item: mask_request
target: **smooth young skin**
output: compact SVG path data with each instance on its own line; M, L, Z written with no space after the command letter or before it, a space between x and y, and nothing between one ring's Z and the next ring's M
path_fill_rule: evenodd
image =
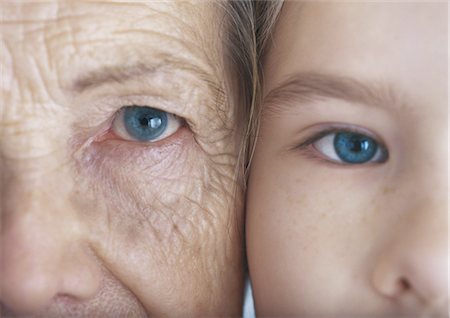
M36 3L20 1L2 2L1 40L0 169L1 252L0 256L1 310L4 316L20 315L50 317L129 317L158 316L239 315L242 302L242 255L239 229L241 210L235 206L235 168L237 139L231 128L234 124L233 109L225 92L222 38L223 11L213 3L165 2L134 3ZM156 142L141 142L126 138L112 127L120 108L131 105L150 106L179 116L186 122L171 135Z
M265 94L261 130L251 171L248 199L247 244L250 270L257 314L277 316L326 317L446 317L448 309L448 290L447 145L447 3L313 3L287 2L283 8L265 64ZM357 130L374 138L390 152L387 161L362 165L344 165L331 161L311 144L300 147L303 143L331 126ZM281 88L287 80L292 84Z

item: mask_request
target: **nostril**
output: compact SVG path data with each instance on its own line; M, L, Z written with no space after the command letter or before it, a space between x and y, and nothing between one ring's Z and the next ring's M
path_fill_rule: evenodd
M410 283L406 278L402 277L399 280L399 284L400 290L404 291L408 291L412 289L412 287Z

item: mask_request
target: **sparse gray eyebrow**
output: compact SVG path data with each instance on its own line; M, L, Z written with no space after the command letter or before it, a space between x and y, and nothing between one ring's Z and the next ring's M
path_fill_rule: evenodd
M122 83L132 79L138 79L144 76L151 75L160 72L171 71L185 71L189 72L205 82L213 92L222 91L216 78L208 71L183 59L178 59L172 56L160 57L156 62L139 62L132 64L106 66L102 66L79 76L70 84L69 89L77 94L105 84L118 83Z
M124 66L125 65L111 66L105 66L87 73L75 79L71 86L71 90L80 93L98 86L110 83L121 83L133 78L137 78L149 74L154 73L163 66L161 64L149 65L141 63L137 63L139 64Z
M264 97L263 102L264 111L280 111L291 108L293 103L296 104L326 98L331 98L343 100L372 107L388 107L392 110L392 105L399 103L399 97L394 93L394 89L386 83L369 81L367 82L360 81L350 77L329 74L309 72L297 73L291 76L273 89Z

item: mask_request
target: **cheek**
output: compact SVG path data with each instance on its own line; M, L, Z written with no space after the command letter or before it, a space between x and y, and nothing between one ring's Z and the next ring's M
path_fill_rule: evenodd
M308 295L325 294L320 288L332 282L340 283L344 281L351 282L353 273L364 268L365 251L369 245L374 244L375 231L382 217L377 207L381 206L379 190L380 184L373 175L369 178L360 171L339 170L308 163L300 157L291 158L285 157L281 159L257 154L251 173L248 198L247 236L251 269L264 282L266 291L276 289L288 299L294 295L307 301ZM293 299L291 304L299 302Z
M196 210L192 203L198 200L193 194L193 187L202 192L206 185L201 183L202 177L194 165L196 154L193 150L193 143L191 134L186 131L180 133L179 138L173 142L159 147L137 145L132 143L114 140L104 142L94 143L85 150L81 157L83 161L79 168L80 176L86 180L84 187L91 194L91 198L99 210L93 212L98 218L102 217L106 223L102 222L105 233L99 236L103 236L113 234L122 245L126 241L128 251L138 246L156 246L167 249L174 253L186 237L192 237L195 231L190 219L196 214L187 212Z
M235 186L232 177L233 170L231 164L227 175L223 175L197 147L190 131L184 131L172 142L156 148L138 146L122 141L110 141L88 146L78 157L79 193L75 195L89 234L89 239L107 268L120 280L144 300L154 301L164 299L171 302L181 301L173 293L177 290L177 295L193 294L185 289L196 287L199 296L202 288L209 288L208 284L200 284L198 280L215 282L217 278L208 276L220 274L223 269L212 270L225 263L227 257L237 258L235 254L229 255L228 228L236 225L230 222L233 210L233 193L228 191ZM233 244L232 253L238 251Z

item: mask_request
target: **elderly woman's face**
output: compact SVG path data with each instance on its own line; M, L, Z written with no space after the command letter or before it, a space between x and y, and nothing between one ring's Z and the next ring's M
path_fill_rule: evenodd
M220 28L223 18L218 8L211 4L170 3L130 4L109 3L25 4L2 4L1 41L0 166L1 176L1 309L5 315L24 314L98 316L124 316L239 313L241 303L242 267L239 232L240 210L236 211L234 178L236 139L232 132L233 112L224 91Z

